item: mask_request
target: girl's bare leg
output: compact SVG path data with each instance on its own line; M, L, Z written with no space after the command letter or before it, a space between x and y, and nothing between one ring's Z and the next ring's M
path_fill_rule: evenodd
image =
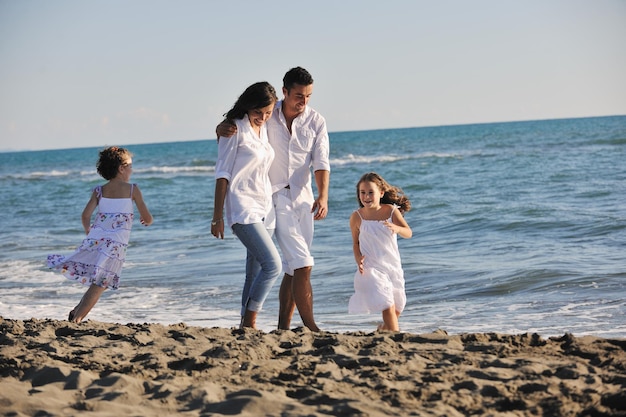
M84 319L90 311L95 305L106 288L102 287L92 284L83 296L80 302L70 314L71 322L78 323Z
M387 309L382 311L383 320L384 324L380 328L380 330L395 331L399 331L399 325L398 320L400 313L396 311L395 306L396 305L392 305L391 307Z

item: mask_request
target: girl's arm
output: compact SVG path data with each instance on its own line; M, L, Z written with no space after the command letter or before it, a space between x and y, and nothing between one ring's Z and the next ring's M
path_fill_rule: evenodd
M213 218L211 224L211 232L215 237L220 239L224 239L224 221L223 210L225 199L226 194L228 186L228 180L225 178L217 178L215 188L214 205Z
M412 237L412 230L398 209L393 211L392 222L385 221L384 223L386 227L388 227L392 232L396 233L400 236L407 239Z
M95 189L91 196L82 213L81 217L81 221L86 234L88 234L90 229L91 221L91 217L98 204L98 201Z
M140 215L140 222L145 226L150 226L153 222L153 217L147 207L143 199L142 193L137 185L135 185L133 193L133 200L134 200Z
M359 271L362 275L364 271L364 257L360 251L359 236L359 231L361 220L360 216L355 212L353 212L350 218L350 227L352 235L353 245L353 251L354 257Z

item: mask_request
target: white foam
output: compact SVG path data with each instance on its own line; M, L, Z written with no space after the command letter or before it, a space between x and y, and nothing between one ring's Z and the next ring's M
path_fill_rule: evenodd
M370 156L360 155L348 154L342 158L330 159L331 166L355 164L367 164L383 162L392 162L416 159L441 158L462 158L462 155L458 154L450 153L424 152L426 153L399 155L394 154Z
M176 174L190 174L207 173L211 173L215 171L215 166L182 166L178 167L174 166L153 166L148 168L138 168L133 170L135 174L153 173Z
M91 180L100 178L95 169L84 170L70 170L35 171L20 173L12 173L0 176L0 179L8 178L9 179L29 180L38 179L57 179L62 177L77 176L87 180ZM215 166L152 166L145 168L138 167L134 168L134 174L165 174L170 175L174 174L185 175L195 175L215 172Z
M59 275L45 268L45 261L38 262L23 260L6 260L4 261L0 261L0 284L5 283L25 283L23 282L34 283L51 284L58 280Z

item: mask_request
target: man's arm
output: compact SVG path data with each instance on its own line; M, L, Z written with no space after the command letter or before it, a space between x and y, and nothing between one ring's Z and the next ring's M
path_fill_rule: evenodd
M319 220L323 219L327 216L328 212L328 198L329 182L330 172L327 170L318 170L314 172L316 184L318 192L318 198L314 201L311 212L314 213L314 220Z
M237 131L237 127L231 120L225 119L216 127L216 137L218 138L222 137L229 138L233 136Z

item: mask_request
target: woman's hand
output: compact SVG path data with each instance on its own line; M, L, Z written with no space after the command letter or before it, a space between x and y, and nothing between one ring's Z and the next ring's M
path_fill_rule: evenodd
M223 219L219 219L217 220L212 220L211 223L211 234L217 238L220 239L224 239L224 224Z

